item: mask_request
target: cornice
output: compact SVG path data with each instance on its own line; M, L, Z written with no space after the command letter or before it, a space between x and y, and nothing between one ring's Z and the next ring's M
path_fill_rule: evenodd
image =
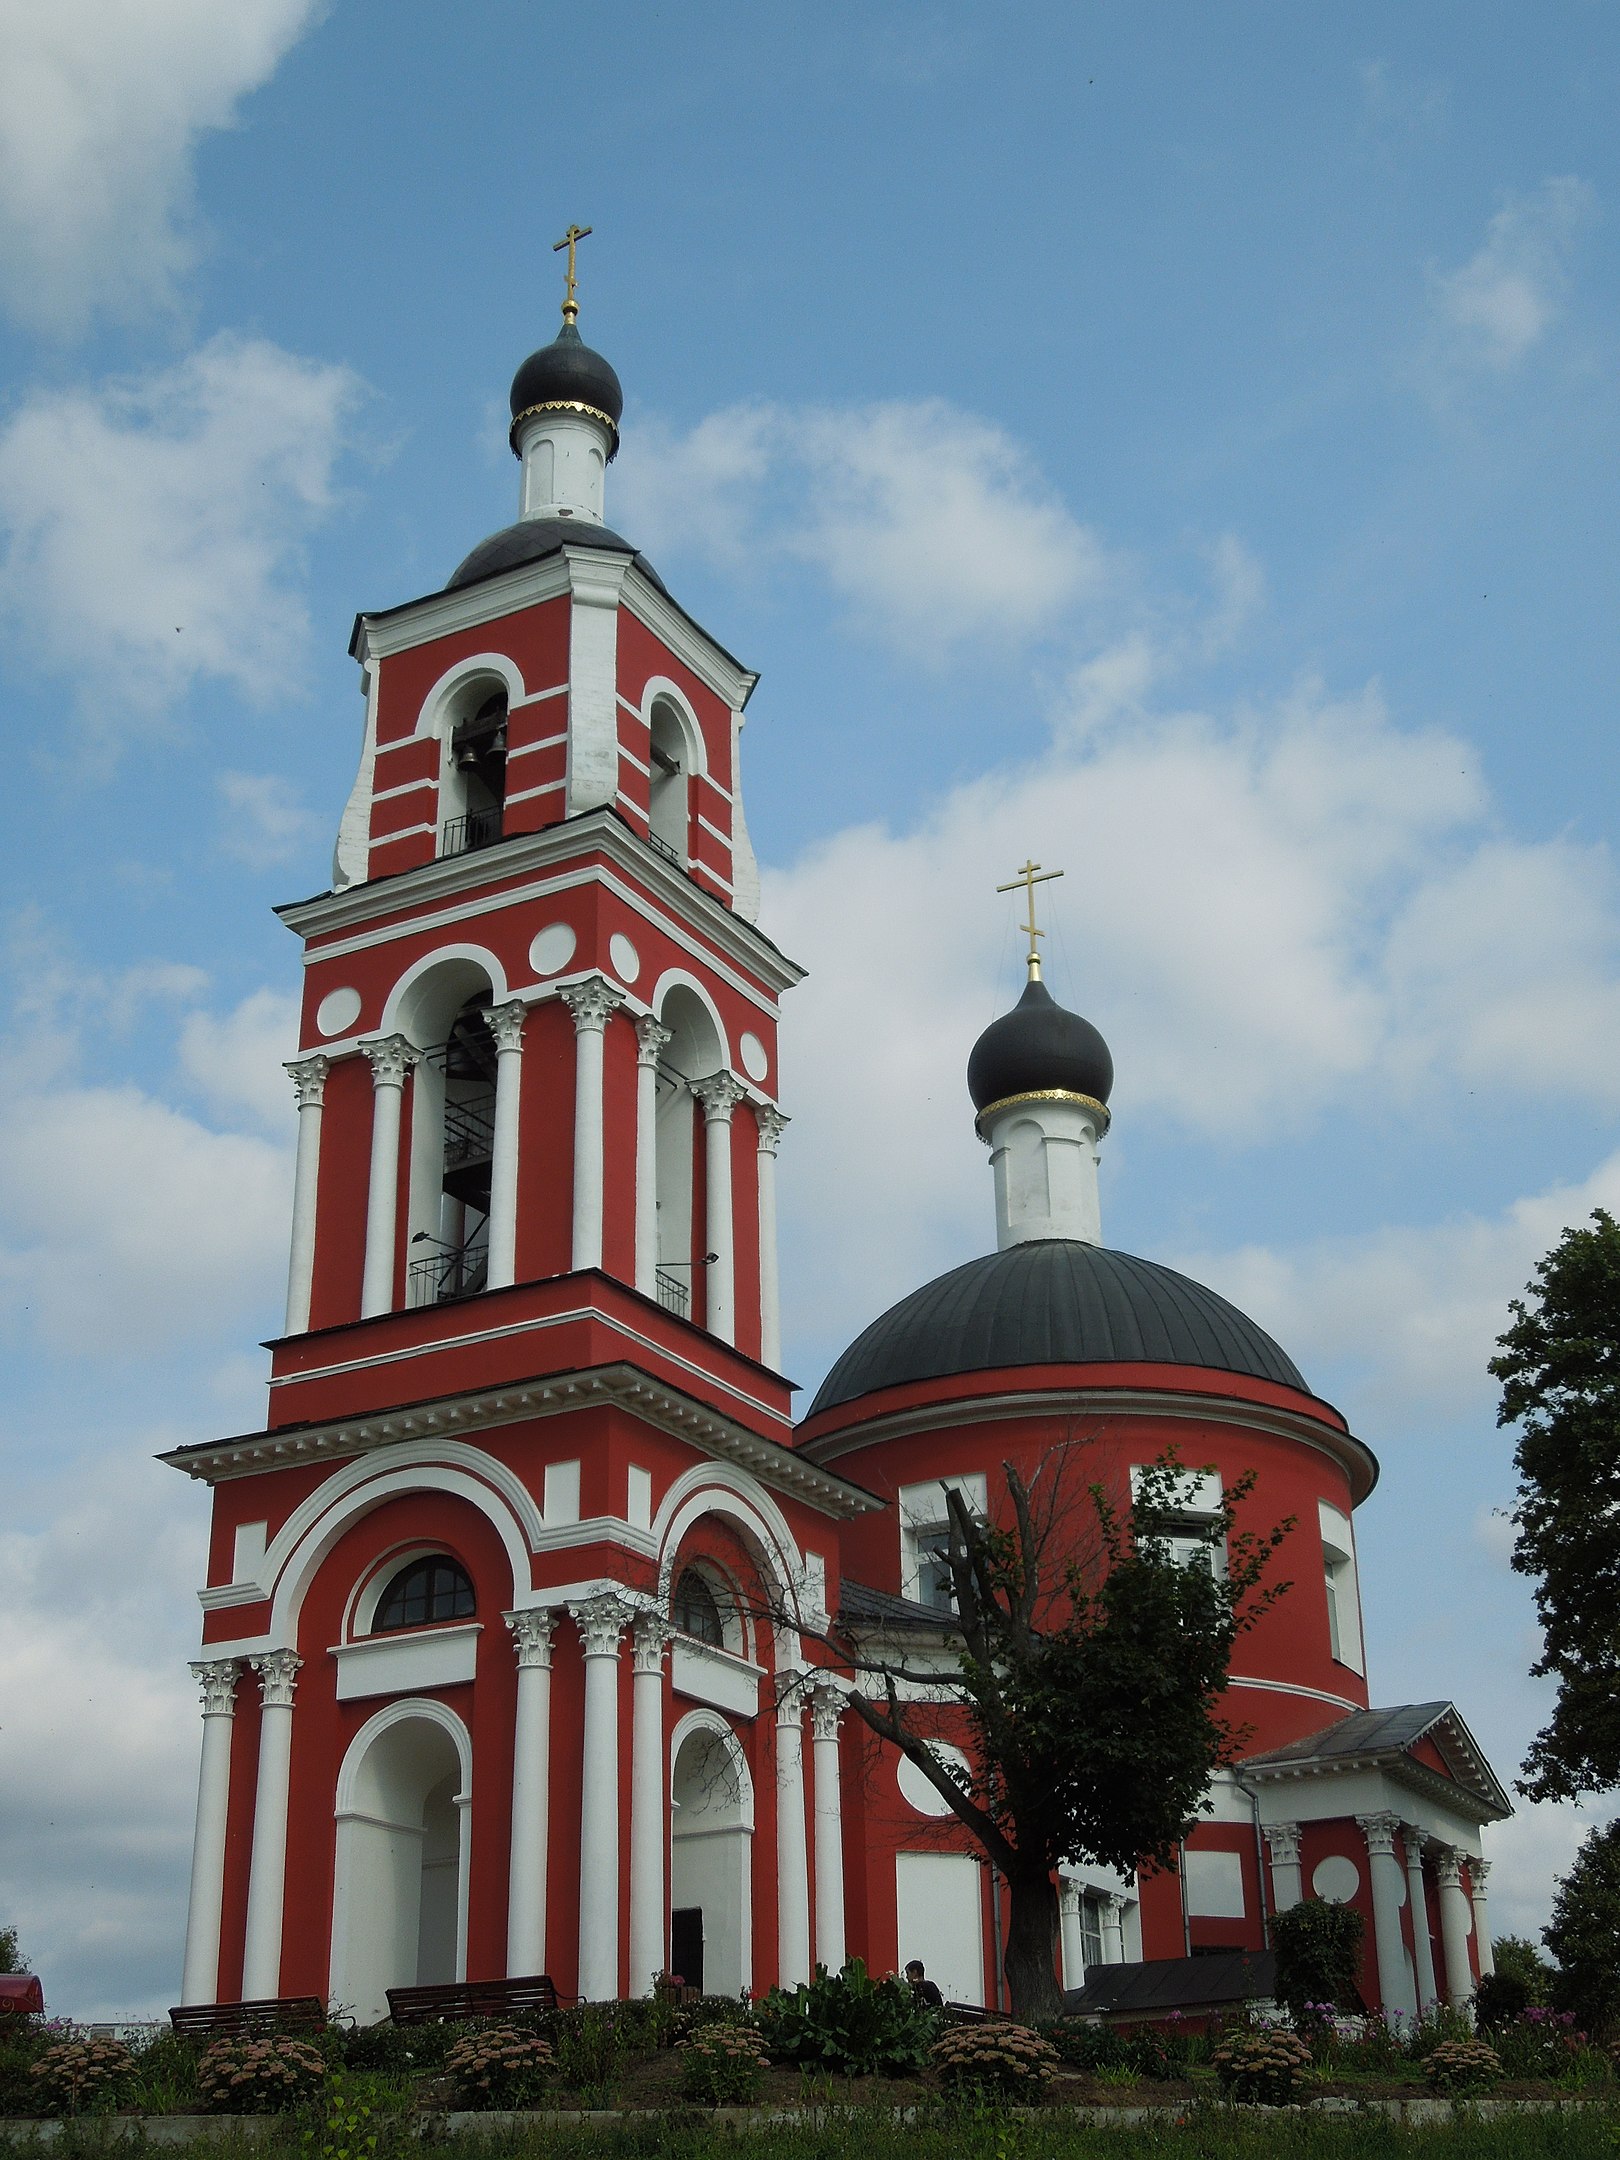
M1477 1790L1441 1775L1402 1752L1370 1751L1364 1755L1300 1761L1287 1764L1239 1764L1246 1780L1257 1784L1277 1786L1297 1781L1338 1778L1356 1773L1374 1773L1402 1785L1448 1811L1480 1824L1501 1820L1513 1812Z
M1371 1493L1379 1474L1376 1459L1362 1441L1321 1420L1240 1397L1133 1387L1094 1386L1079 1388L1024 1389L953 1397L879 1415L798 1445L811 1460L827 1461L858 1449L973 1419L996 1422L1033 1414L1160 1416L1188 1418L1264 1431L1312 1446L1338 1463L1350 1477L1354 1503L1358 1505Z
M758 674L744 667L632 564L631 575L626 581L623 598L631 613L660 639L716 695L733 711L743 711L759 680Z
M488 894L490 885L533 876L564 862L572 866L583 847L599 849L621 873L636 879L694 934L780 992L803 980L805 972L753 925L707 893L633 834L612 810L600 807L535 833L513 836L472 854L441 858L392 875L279 906L275 911L288 928L307 941L365 929L392 915L405 918L383 931L384 937L417 935L425 926L420 910L426 905L484 897L490 908L516 905L559 887L551 883ZM311 963L337 956L345 947L320 947L307 954ZM582 866L575 882L605 876L599 866Z
M712 1456L744 1468L762 1482L831 1516L848 1519L882 1509L887 1503L852 1483L655 1381L629 1364L619 1363L559 1377L437 1399L389 1411L255 1433L165 1452L156 1459L210 1485L296 1464L347 1459L403 1441L464 1435L605 1404L618 1407Z

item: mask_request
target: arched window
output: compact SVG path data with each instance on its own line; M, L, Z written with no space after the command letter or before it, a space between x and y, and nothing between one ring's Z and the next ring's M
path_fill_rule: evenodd
M475 1597L470 1577L457 1562L441 1554L410 1561L386 1586L378 1602L372 1631L381 1632L471 1617L475 1611Z
M688 860L688 745L679 716L667 701L658 701L653 708L650 725L650 828L653 845L664 855L685 867Z
M697 1568L688 1567L682 1571L676 1582L672 1604L672 1621L679 1632L715 1648L725 1648L724 1620L719 1599L713 1586Z
M453 721L446 743L446 762L441 788L440 855L448 856L474 851L501 839L506 780L508 696L504 687L491 691L486 686L475 686L462 713Z

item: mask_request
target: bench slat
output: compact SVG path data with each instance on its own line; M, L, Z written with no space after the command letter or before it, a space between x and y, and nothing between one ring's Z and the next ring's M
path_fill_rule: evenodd
M475 1981L389 1988L387 1994L392 2022L396 2025L453 2021L530 2010L554 2010L563 2000L549 1975L533 1975Z
M260 2034L278 2031L323 2030L328 2021L326 2005L317 1997L256 1999L242 2002L175 2006L169 2012L173 2032L198 2037L230 2037L245 2033Z

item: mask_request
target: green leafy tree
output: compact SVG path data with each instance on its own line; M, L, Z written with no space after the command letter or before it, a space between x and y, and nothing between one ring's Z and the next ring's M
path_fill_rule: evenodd
M13 1974L28 1971L20 1948L18 1931L14 1926L0 1927L0 1974Z
M1532 1671L1558 1683L1552 1718L1530 1748L1518 1789L1534 1799L1567 1799L1620 1786L1620 1544L1612 1528L1620 1500L1620 1224L1599 1209L1588 1226L1568 1230L1539 1266L1489 1369L1502 1383L1499 1425L1518 1424L1515 1569L1533 1579L1544 1648Z
M1496 1975L1512 1981L1522 1991L1525 2006L1544 2006L1550 2001L1553 1968L1536 1944L1527 1938L1509 1935L1492 1939L1492 1956Z
M1543 1940L1559 1964L1552 1988L1560 2007L1573 2011L1590 2032L1609 2035L1620 2023L1620 1821L1589 1832L1567 1876L1560 1883Z
M1082 1482L1083 1442L1054 1448L1029 1483L1004 1464L1005 1502L996 1521L983 1520L950 1489L947 1560L961 1647L954 1676L858 1631L827 1637L840 1657L879 1685L851 1693L848 1707L930 1781L1008 1888L1005 1964L1013 2017L1030 2024L1059 2016L1057 1867L1086 1858L1132 1876L1141 1862L1174 1869L1180 1844L1200 1817L1214 1770L1234 1759L1245 1734L1226 1723L1220 1708L1234 1643L1289 1586L1261 1581L1292 1521L1262 1533L1239 1526L1254 1477L1238 1478L1195 1527L1203 1558L1188 1559L1187 1469L1173 1453L1137 1472L1132 1505L1119 1511L1099 1484ZM958 1712L971 1771L962 1778L937 1751L943 1698ZM921 1680L930 1699L921 1705L906 1683Z
M1277 1956L1277 1995L1300 2026L1312 2021L1312 2005L1319 2020L1322 2005L1349 2009L1355 2002L1364 1929L1363 1917L1355 1907L1312 1897L1274 1915L1271 1925L1272 1942Z

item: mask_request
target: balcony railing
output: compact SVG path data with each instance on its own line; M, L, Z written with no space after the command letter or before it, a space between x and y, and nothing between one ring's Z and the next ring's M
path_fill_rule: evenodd
M461 817L446 821L441 832L440 857L455 856L485 848L502 837L502 811L499 805L471 812Z
M655 832L648 831L648 845L656 852L677 866L681 866L681 856L677 849Z
M691 1299L690 1284L664 1269L658 1268L655 1277L658 1303L666 1310L683 1319L689 1316Z
M411 1261L408 1266L407 1301L411 1308L426 1307L476 1294L487 1286L488 1252L483 1246L440 1250Z
M486 1101L448 1101L445 1106L444 1141L444 1163L447 1170L473 1162L489 1160L492 1155L494 1130L494 1107L492 1096Z

